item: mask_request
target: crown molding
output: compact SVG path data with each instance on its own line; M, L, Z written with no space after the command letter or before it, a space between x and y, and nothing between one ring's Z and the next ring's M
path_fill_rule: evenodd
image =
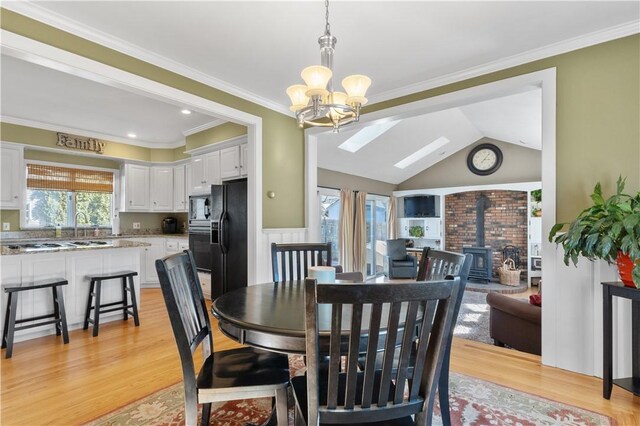
M173 149L186 145L184 140L167 143L157 143L141 140L132 140L113 135L82 129L64 126L38 121L3 115L0 115L0 122L30 127L57 132L60 132L110 141L130 145L156 149Z
M369 97L369 105L393 99L431 89L454 83L494 72L576 50L598 44L635 34L640 32L640 20L635 20L630 22L576 37L514 55L461 71L452 73L399 88L383 92Z
M222 119L215 119L215 120L182 132L183 136L189 136L199 132L213 128L226 123L228 122Z
M287 106L278 103L157 54L68 18L25 0L21 1L3 3L2 7L80 37L173 72L288 116L294 116ZM634 20L629 22L572 38L467 69L369 96L369 106L378 103L465 80L553 56L620 38L635 34L640 32L640 20Z
M133 44L44 8L26 0L25 1L3 2L2 7L61 30L159 67L168 70L209 86L272 110L292 117L294 116L287 106L282 105L263 97L175 61L142 48Z

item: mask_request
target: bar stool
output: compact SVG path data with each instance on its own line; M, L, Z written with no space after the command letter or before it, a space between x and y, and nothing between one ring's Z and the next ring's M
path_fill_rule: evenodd
M135 327L139 326L139 319L133 277L139 274L134 271L125 271L119 273L89 276L86 278L90 280L90 287L84 322L83 329L87 330L90 322L93 326L93 337L98 336L100 320L100 314L122 310L123 312L123 320L127 321L130 314L134 319ZM101 303L101 292L102 282L108 280L121 279L122 300L108 303ZM90 319L90 315L92 308L94 311L94 318ZM128 302L127 291L131 297L131 303ZM92 302L95 298L95 303Z
M68 344L69 340L63 296L61 286L68 285L68 280L61 278L54 278L35 282L30 282L19 284L9 284L3 285L4 292L8 294L7 305L1 347L6 349L6 358L11 358L15 331L25 329L51 324L55 324L56 330L56 335L63 335L64 344ZM50 314L22 318L18 320L16 318L18 302L18 298L21 292L45 288L51 288L54 312ZM36 323L20 326L16 325L31 321L37 321ZM53 317L53 320L39 321Z

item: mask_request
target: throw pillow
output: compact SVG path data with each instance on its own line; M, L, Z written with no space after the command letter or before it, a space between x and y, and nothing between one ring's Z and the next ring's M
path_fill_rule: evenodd
M540 308L542 303L541 298L541 294L534 294L529 296L529 303L536 306L540 306Z

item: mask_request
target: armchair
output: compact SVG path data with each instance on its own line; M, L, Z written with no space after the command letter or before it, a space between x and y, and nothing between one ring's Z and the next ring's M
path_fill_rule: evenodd
M541 307L530 304L526 301L516 299L497 293L489 293L486 299L487 303L490 307L490 335L496 346L508 346L514 349L533 354L541 355Z
M417 275L417 261L416 257L407 254L405 240L401 239L396 239L394 240L387 240L387 245L388 267L389 268L388 277L392 279L397 278L415 279Z

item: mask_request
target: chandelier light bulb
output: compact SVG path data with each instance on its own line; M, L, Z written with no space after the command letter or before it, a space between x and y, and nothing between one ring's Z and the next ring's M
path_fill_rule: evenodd
M348 96L348 102L351 104L357 104L364 105L367 103L367 99L365 96L368 89L371 84L371 80L369 77L362 75L352 75L343 79L342 84L346 91Z
M287 88L286 92L290 99L291 103L290 110L295 112L307 106L309 98L306 94L308 88L304 85L293 85Z
M326 87L332 76L332 71L327 67L319 65L321 66L311 66L306 68L301 72L301 76L305 82L308 88L306 95L310 97L319 95L321 96L326 95L327 92Z

